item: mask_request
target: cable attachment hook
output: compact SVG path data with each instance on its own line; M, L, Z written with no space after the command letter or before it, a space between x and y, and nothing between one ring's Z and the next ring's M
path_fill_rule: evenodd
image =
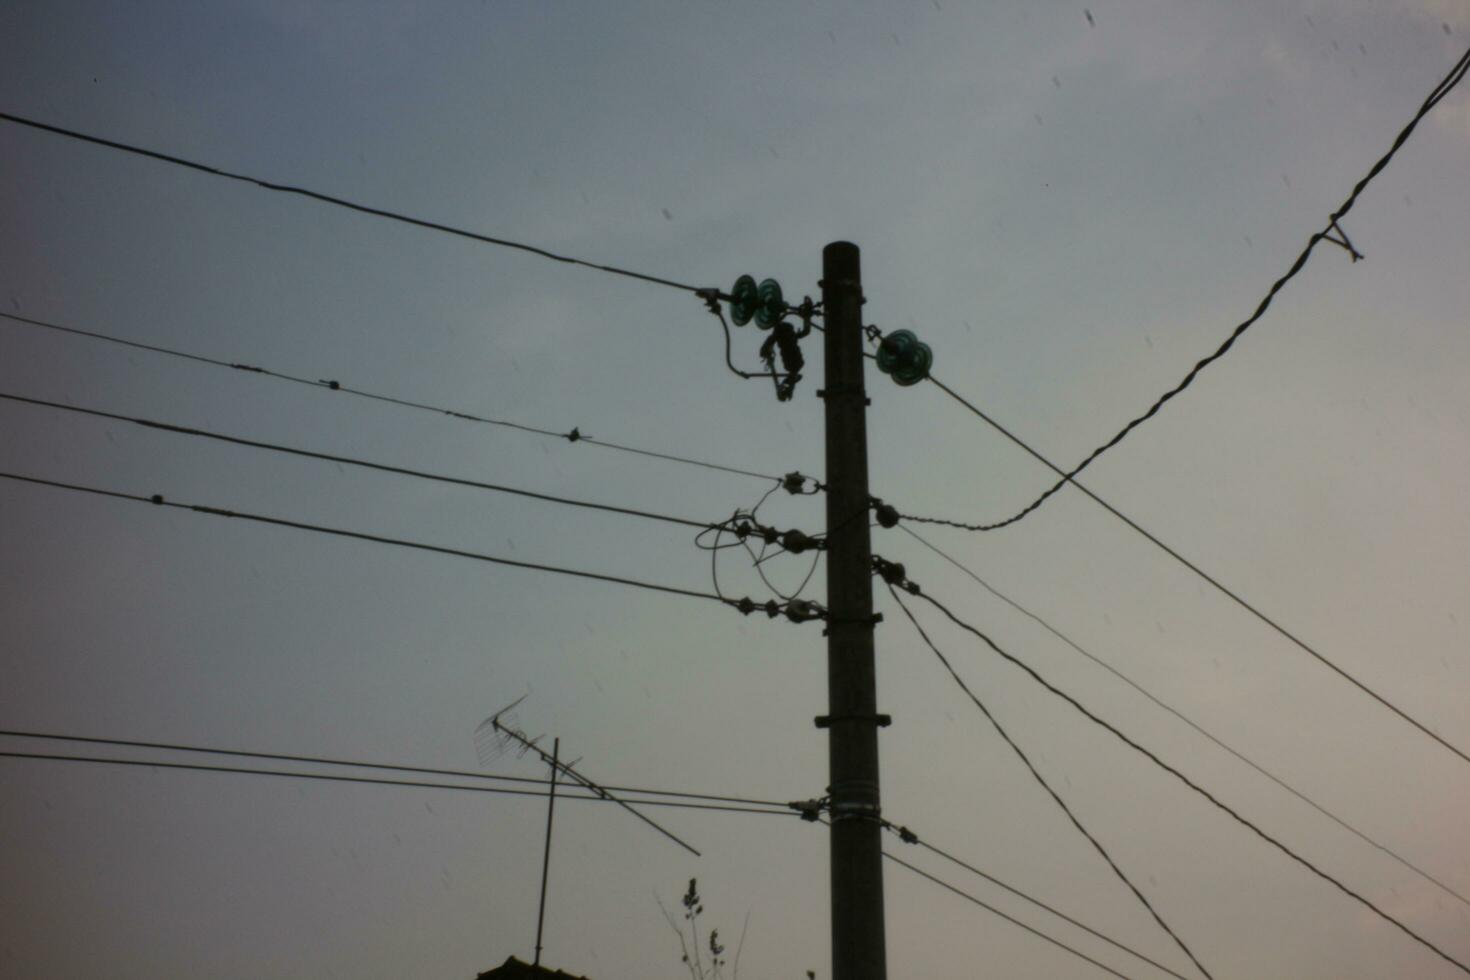
M802 326L796 334L797 339L802 339L809 335L814 327L812 321L816 311L816 305L811 297L807 294L799 306L790 309L802 322Z
M811 799L803 801L793 801L787 803L788 808L797 812L804 821L815 822L819 820L821 813L830 808L830 798L825 796L819 799Z
M694 295L705 303L708 310L712 313L718 315L721 311L719 305L721 298L721 293L718 289L711 287L708 287L694 290Z
M1339 225L1337 219L1333 218L1330 223L1329 228L1336 231L1340 237L1335 237L1327 231L1322 234L1322 238L1345 249L1350 254L1351 260L1354 264L1364 257L1352 244L1346 233Z
M917 584L907 579L906 570L903 564L890 561L878 555L872 556L873 572L881 578L890 586L901 589L914 595L919 595L921 591Z

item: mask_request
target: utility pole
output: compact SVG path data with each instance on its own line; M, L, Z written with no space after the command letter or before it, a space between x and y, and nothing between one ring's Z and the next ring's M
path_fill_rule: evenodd
M834 241L823 250L824 388L819 394L825 401L827 502L828 664L829 715L817 719L818 726L829 728L832 980L886 980L879 779L878 727L889 720L877 714L866 426L860 257L857 245Z

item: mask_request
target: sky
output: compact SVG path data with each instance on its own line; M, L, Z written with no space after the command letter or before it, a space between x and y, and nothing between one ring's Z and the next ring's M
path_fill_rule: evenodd
M934 374L1056 463L1072 465L1154 402L1246 317L1470 44L1470 10L1454 0L777 3L57 3L0 4L0 111L699 287L774 276L792 299L818 294L823 245L845 239L862 248L866 323L912 330L934 349ZM502 705L604 784L794 801L826 786L825 648L819 625L749 617L712 602L0 480L0 728L544 776L531 757L477 758L474 729ZM689 293L429 232L0 121L0 311L458 410L758 472L823 476L820 345L792 402L726 369L719 325ZM1469 751L1470 339L1470 88L1438 106L1342 223L1363 261L1325 244L1230 353L1084 474L1086 486L1451 744ZM546 805L533 798L0 757L0 974L19 977L463 978L533 951ZM1071 488L1016 525L985 535L905 524L1092 654L1382 846L1364 841L1219 748L902 531L874 529L874 549L1018 657L1308 859L1458 959L1470 961L1470 907L1380 848L1470 896L1470 766L1365 695ZM967 682L1215 978L1433 978L1461 972L1250 833L919 603L914 612ZM710 522L757 504L772 482L438 415L0 320L0 392ZM410 479L5 401L0 408L4 471L709 591L712 564L688 528ZM693 810L648 812L703 853L697 859L617 807L567 801L556 808L542 962L596 980L686 976L667 921L691 877L746 980L830 974L826 831L797 819ZM884 816L1185 976L1199 975L990 728L886 596L876 597ZM869 369L871 489L906 513L985 523L1011 515L1051 483L1051 473L930 384L901 388ZM895 977L1089 978L1106 973L896 865L886 866L888 971ZM894 853L1132 977L1166 976L933 855L891 840ZM760 509L770 524L820 531L823 501L776 492ZM198 762L199 757L4 738L0 750ZM770 597L750 565L723 551L717 573L724 594ZM779 589L797 587L809 563L787 556L762 566ZM736 329L732 357L753 370L761 333Z

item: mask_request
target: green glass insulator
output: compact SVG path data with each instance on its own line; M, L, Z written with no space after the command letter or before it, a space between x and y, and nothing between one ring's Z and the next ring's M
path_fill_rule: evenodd
M896 383L902 386L912 385L926 377L932 365L932 351L927 344L921 343L912 332L907 330L896 330L884 337L877 352L877 363L880 370L891 376Z
M760 282L758 289L758 301L755 313L756 324L763 329L769 329L781 320L786 310L781 288L778 282L768 278Z
M751 275L742 275L735 282L730 295L730 316L736 326L742 326L748 323L756 313L759 300L757 283Z
M907 386L915 384L927 377L933 362L932 350L926 343L917 342L909 358L895 368L891 375L894 381L901 386Z
M877 353L877 364L881 372L891 375L918 342L916 336L910 331L901 329L892 332L883 337Z

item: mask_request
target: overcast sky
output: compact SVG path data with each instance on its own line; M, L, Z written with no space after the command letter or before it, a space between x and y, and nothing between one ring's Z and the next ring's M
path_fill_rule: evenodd
M57 3L0 4L0 110L701 287L774 275L793 298L816 293L823 245L844 238L861 246L868 323L913 330L935 350L935 374L1058 463L1071 465L1151 403L1244 319L1470 43L1470 11L1458 0L1335 0L801 3ZM820 796L826 783L825 649L820 627L748 617L713 603L0 480L0 727L476 769L475 726L518 696L518 719L602 782L783 800ZM718 324L690 294L437 234L0 122L0 311L526 424L769 473L823 474L819 344L793 402L728 373ZM1229 355L1086 473L1089 487L1450 743L1470 751L1470 385L1470 88L1437 108L1342 224L1365 262L1326 244ZM533 950L545 807L536 799L0 758L0 973L16 977L440 978L458 980ZM1342 680L1079 493L1068 489L1021 523L991 534L918 529L992 585L1284 781L1463 896L1470 895L1470 766ZM1215 978L1443 978L1460 972L1187 791L920 604L916 611L946 655ZM769 482L460 420L0 321L0 391L708 521L754 505ZM311 522L707 591L712 569L689 529L299 459L10 402L0 404L0 465L4 471ZM557 808L543 962L597 980L684 976L655 894L672 908L692 876L731 954L748 915L741 977L829 977L826 831L796 819L662 809L653 815L704 853L698 860L616 807L570 802ZM1187 977L1198 975L988 726L884 594L877 637L885 815ZM1470 960L1470 906L1293 797L897 531L875 531L874 547L1008 649L1329 873L1462 961ZM1050 473L929 384L902 389L869 372L872 489L906 512L980 522L1007 517L1049 484ZM892 864L886 875L890 975L933 980L1100 977L1101 971ZM1166 975L897 840L898 854L1135 978ZM774 524L821 530L822 500L774 494L760 513ZM769 597L756 575L727 551L718 571L727 594ZM765 565L776 587L795 588L807 562L789 557ZM735 333L735 361L754 368L760 333ZM545 770L510 753L489 771L536 777ZM10 738L5 751L100 752Z

